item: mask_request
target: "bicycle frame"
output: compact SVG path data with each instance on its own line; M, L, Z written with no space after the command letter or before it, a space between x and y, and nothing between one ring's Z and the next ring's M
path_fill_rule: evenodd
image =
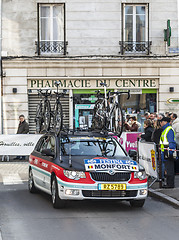
M117 107L118 103L115 99L115 101L116 102L112 103L112 107L109 103L110 109L109 113L107 110L108 106L108 99L113 98L113 99L115 98L115 94L114 93L111 97L110 95L110 91L108 92L109 94L109 98L107 95L107 85L104 83L100 83L100 85L104 87L104 96L105 106L107 117L106 115L107 119L107 120L111 120L110 119L114 111L115 107Z
M60 81L56 81L55 84L56 88L57 86L57 91L54 91L55 95L55 102L53 112L51 112L51 116L53 117L53 122L52 120L53 127L56 133L58 134L59 132L63 127L63 117L64 119L62 105L60 99L62 96L63 98L66 92L66 90L63 90L63 92L59 92L59 86L61 83Z
M107 96L107 84L105 83L100 83L100 85L104 87L104 97L106 112L109 112L107 111L108 103L108 99L113 98L113 99L120 95L121 94L125 94L127 93L128 94L127 101L130 97L130 90L122 92L113 92L113 95L109 95L112 93L110 91L108 92L109 96ZM119 102L119 98L118 101L114 100L116 101L112 104L112 108L110 104L109 107L110 105L110 110L108 116L107 116L109 120L110 118L111 117L113 112L114 112L115 106L116 108Z
M51 108L51 103L48 97L52 97L52 93L51 89L42 89L38 90L38 95L41 95L42 97L39 104L38 105L40 110L36 111L36 119L35 117L36 125L36 129L39 128L39 133L41 130L45 130L48 131L52 126L54 129L56 133L57 130L57 134L60 131L63 125L63 119L62 106L60 100L61 97L64 96L65 93L60 93L59 90L60 81L57 81L55 84L57 88L57 91L53 93L55 93L55 102L53 110ZM53 122L52 120L53 118Z
M51 97L51 89L46 89L44 94L42 91L44 91L40 89L39 91L39 95L40 93L43 97L44 98L40 100L40 103L42 107L42 115L44 116L45 111L44 107L46 103L49 103L50 105L50 102L48 98L50 95Z
M112 106L110 106L110 110L108 116L107 117L109 121L110 119L111 118L113 113L114 113L115 108L117 107L118 103L116 100L113 104L112 102Z
M130 91L121 91L111 92L110 89L107 93L107 87L106 83L100 83L100 85L104 87L104 97L101 102L100 99L99 95L100 91L99 90L97 91L98 101L96 107L97 105L97 109L95 113L95 115L104 123L102 123L103 128L112 131L113 129L117 129L120 122L123 124L123 116L121 108L119 104L119 98L120 94L127 93L128 95L127 99L129 99L130 95ZM110 99L113 99L112 103L109 102Z
M38 95L41 95L42 97L38 105L39 107L36 111L36 116L35 120L36 122L36 126L37 132L40 132L42 130L42 126L43 126L45 130L49 130L48 129L50 125L51 112L49 108L48 110L50 115L47 120L46 112L46 108L48 105L50 109L50 102L48 98L50 95L51 97L51 90L49 89L45 89L45 90L43 93L43 89L38 90ZM43 125L44 123L44 127Z
M107 84L105 83L100 83L100 85L104 87L104 95L105 107L107 110Z

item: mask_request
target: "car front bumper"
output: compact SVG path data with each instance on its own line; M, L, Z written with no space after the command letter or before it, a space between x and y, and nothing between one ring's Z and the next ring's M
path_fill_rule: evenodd
M109 199L126 200L130 200L134 199L136 200L145 199L147 196L148 192L148 188L147 183L135 184L130 184L127 182L121 182L119 183L126 184L126 190L99 190L98 188L99 184L104 183L102 182L96 182L93 184L82 184L65 182L59 179L57 179L58 185L58 190L60 199L73 200L95 199Z

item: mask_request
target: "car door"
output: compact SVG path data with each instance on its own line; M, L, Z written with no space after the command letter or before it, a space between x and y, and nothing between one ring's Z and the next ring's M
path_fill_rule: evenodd
M42 183L42 188L43 186L46 190L51 191L51 169L54 159L56 155L56 138L53 136L48 136L48 138L46 138L45 142L42 146L40 150L41 156L42 156L41 159L40 163L41 168L41 172L42 176L41 175ZM46 154L44 154L44 150L49 150L47 151L54 154L54 156Z
M51 151L55 153L56 149L55 137L53 136L47 135L43 137L42 137L37 145L36 149L35 150L35 154L33 158L33 166L34 164L33 170L33 174L35 183L41 188L42 188L46 191L50 191L50 183L51 173L50 171L52 162L53 162L54 157L44 154L44 150L50 149Z
M33 176L36 186L37 184L39 188L40 187L42 186L43 175L41 171L41 167L42 157L40 151L42 151L43 146L45 143L45 141L46 137L42 137L38 142L33 152L31 158L32 156L32 168Z

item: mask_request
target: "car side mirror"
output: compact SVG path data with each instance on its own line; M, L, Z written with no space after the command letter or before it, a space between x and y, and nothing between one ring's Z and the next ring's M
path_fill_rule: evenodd
M133 159L136 160L137 156L137 151L132 149L131 148L128 152L129 156Z
M52 151L50 150L52 149L43 149L41 153L43 154L41 155L54 157L55 155L56 154Z

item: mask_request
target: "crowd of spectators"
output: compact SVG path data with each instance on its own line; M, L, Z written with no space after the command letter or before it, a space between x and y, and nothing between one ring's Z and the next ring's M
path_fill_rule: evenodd
M157 144L159 144L160 138L162 131L162 129L160 125L160 122L163 117L167 117L170 118L170 124L174 130L175 132L175 134L176 142L179 149L179 119L176 113L169 112L161 113L153 113L145 112L144 116L143 116L145 120L144 121L144 125L143 127L144 131L141 135L141 138L148 142L154 142ZM137 120L137 117L135 116L126 115L126 120L124 124L125 131L134 132L141 132L141 122L140 124Z
M126 120L124 124L125 131L136 132L140 132L140 136L141 140L143 140L147 142L155 142L158 152L158 148L160 143L160 138L163 130L161 126L162 119L168 119L169 124L171 125L174 131L175 135L176 149L179 150L179 118L176 113L171 112L159 113L152 113L146 112L143 117L145 119L144 122L143 127L144 131L141 131L141 124L137 122L137 118L133 116L128 115L126 116ZM178 169L174 171L179 172L179 166L178 162L177 164L175 163L176 166L174 167ZM179 151L177 151L177 157L179 160Z

